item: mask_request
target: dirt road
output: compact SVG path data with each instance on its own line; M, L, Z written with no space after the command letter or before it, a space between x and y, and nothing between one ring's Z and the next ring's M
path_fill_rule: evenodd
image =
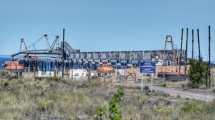
M150 89L155 91L163 93L168 94L171 96L177 97L179 96L183 98L186 98L198 100L208 102L213 102L211 101L215 100L215 95L211 94L196 93L188 91L176 89L174 88L166 88L158 86L144 85L139 84L141 83L130 83L128 84L117 83L114 85L119 85L127 87L129 87L142 88L146 86L149 86Z

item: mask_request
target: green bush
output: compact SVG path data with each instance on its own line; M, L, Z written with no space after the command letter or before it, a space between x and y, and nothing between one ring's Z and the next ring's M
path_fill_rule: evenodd
M115 93L111 100L109 104L109 110L110 114L109 118L112 120L122 120L122 117L120 109L120 102L122 98L123 94L124 96L123 89L122 88L118 88L116 95Z
M98 120L102 120L102 116L104 116L106 111L105 111L104 107L97 107L96 109L95 118Z
M118 88L116 93L113 96L107 106L97 107L95 115L95 119L98 120L102 120L103 116L105 116L106 113L110 115L109 116L110 120L122 120L122 115L120 109L120 101L122 100L122 96L124 95L123 89L121 88L122 87Z
M190 67L188 75L191 82L191 87L197 88L198 87L203 84L204 84L204 82L206 79L207 75L208 65L205 63L201 61L191 60L190 63Z
M164 83L160 85L163 87L167 87L167 85L168 84Z
M201 111L202 108L201 108L200 104L199 104L195 102L187 102L183 105L182 110L183 112L188 113Z

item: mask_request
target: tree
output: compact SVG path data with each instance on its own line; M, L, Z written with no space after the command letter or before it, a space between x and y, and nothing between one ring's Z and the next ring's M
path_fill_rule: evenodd
M205 82L203 81L206 81L208 65L205 63L201 61L194 60L190 60L190 67L188 75L191 82L192 87L197 88L195 87L199 87L199 86L204 84Z

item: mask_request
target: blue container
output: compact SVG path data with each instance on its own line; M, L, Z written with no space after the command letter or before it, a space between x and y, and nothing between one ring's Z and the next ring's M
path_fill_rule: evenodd
M156 65L155 62L149 61L144 61L146 62L142 62L140 66L140 71L141 73L150 74L155 73L156 69Z

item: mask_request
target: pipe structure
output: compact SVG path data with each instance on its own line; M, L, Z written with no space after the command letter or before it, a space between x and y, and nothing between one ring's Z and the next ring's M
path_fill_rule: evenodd
M184 29L182 27L181 32L181 42L180 51L179 64L179 76L180 74L181 67L182 61L181 63L182 59L181 61L182 57L183 47L183 33Z
M187 61L188 56L187 58L188 54L188 28L186 28L186 43L185 56L185 74L187 74L187 67L188 59Z
M192 61L194 58L194 30L192 28Z
M197 29L197 34L198 46L198 60L201 61L201 51L200 40L199 33L199 29Z
M65 28L63 28L63 37L62 50L63 48L62 53L62 78L64 78L64 74L65 60L65 53L64 48L65 34Z
M209 56L208 61L208 86L210 89L211 83L211 72L210 68L211 64L211 28L212 27L208 26L208 46L209 44L208 51L208 55L209 53L208 58Z

